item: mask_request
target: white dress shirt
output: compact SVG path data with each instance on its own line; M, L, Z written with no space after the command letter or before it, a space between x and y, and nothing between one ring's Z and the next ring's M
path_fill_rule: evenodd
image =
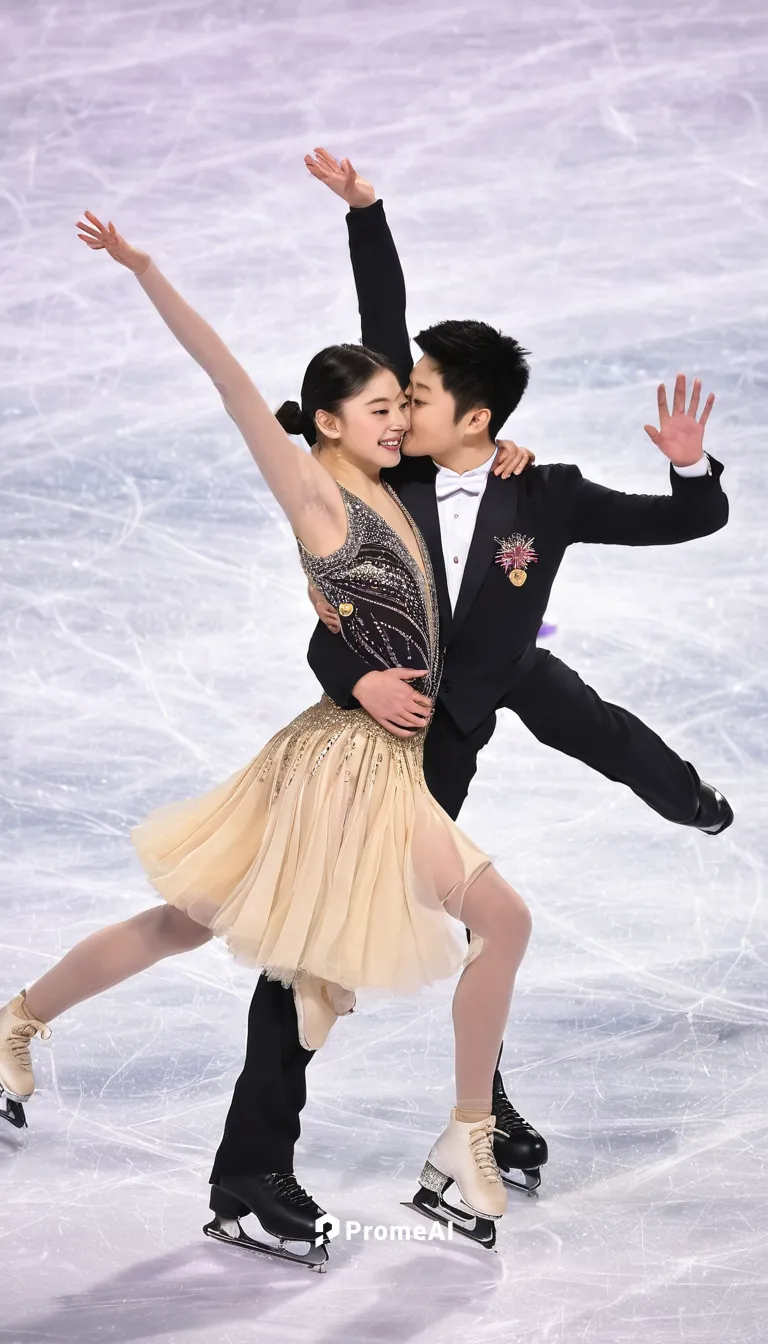
M439 521L445 569L452 612L455 608L476 523L479 507L496 454L495 448L488 461L462 475L448 468L439 467L435 483Z
M479 466L462 474L445 467L438 467L435 486L444 561L452 612L455 610L481 501L496 454L495 448L488 460ZM709 459L705 453L698 462L686 467L673 467L680 476L689 477L711 474Z

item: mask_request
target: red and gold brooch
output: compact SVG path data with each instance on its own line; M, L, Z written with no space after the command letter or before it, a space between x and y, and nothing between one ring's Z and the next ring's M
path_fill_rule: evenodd
M495 561L502 567L514 586L520 587L526 582L528 564L537 563L538 557L533 547L535 537L527 538L518 533L508 538L493 538L499 546Z

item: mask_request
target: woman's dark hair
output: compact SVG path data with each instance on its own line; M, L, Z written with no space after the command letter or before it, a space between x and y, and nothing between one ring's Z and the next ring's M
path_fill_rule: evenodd
M288 434L302 434L311 446L318 440L314 418L319 409L337 415L344 402L359 394L370 380L382 370L388 370L398 377L392 363L382 355L359 344L342 344L327 347L314 356L306 369L301 390L301 405L294 401L284 402L275 413L278 421Z

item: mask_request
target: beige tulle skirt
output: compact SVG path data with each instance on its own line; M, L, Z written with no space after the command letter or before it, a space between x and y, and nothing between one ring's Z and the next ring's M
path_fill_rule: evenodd
M225 938L234 955L288 985L302 975L318 976L350 989L410 990L456 973L467 956L466 933L458 918L464 891L490 862L445 813L426 788L422 766L424 733L402 740L386 732L363 710L343 711L325 697L274 736L258 756L226 782L204 796L158 810L132 832L133 843L154 887L167 901Z

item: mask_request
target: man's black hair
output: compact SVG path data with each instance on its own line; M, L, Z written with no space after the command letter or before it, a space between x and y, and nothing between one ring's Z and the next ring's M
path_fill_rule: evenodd
M473 320L448 320L434 325L420 332L415 338L417 345L437 366L445 389L455 400L455 422L472 410L486 408L490 410L489 435L493 440L519 403L527 386L530 372L526 357L529 353L514 339L504 335L484 322Z

